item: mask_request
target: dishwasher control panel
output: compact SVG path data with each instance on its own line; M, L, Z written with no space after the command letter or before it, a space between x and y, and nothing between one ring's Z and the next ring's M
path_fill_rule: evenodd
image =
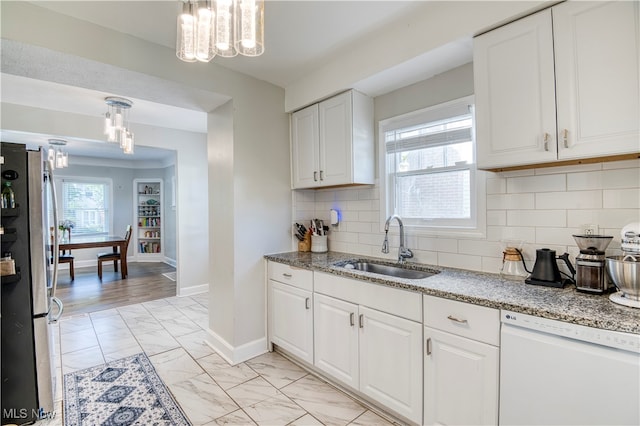
M636 353L640 353L640 335L615 331L601 329L574 324L561 321L538 317L506 310L501 310L501 321L502 323L550 334L610 347L624 350Z

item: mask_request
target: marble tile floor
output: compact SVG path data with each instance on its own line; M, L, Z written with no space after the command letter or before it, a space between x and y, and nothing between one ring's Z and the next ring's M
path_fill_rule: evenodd
M63 374L97 365L144 351L149 357L161 377L194 425L388 425L392 424L350 397L309 373L277 353L267 353L235 366L231 366L204 342L208 325L207 296L202 294L192 297L173 297L101 311L63 317L55 328L57 376L61 378ZM62 411L62 385L60 379L57 384L56 416L52 420L36 422L40 426L58 426L63 424Z

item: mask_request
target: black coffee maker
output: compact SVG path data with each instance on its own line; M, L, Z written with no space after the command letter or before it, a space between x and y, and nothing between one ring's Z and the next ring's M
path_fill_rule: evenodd
M562 288L567 284L574 283L575 270L569 259L569 254L565 253L560 256L556 256L556 252L547 248L536 249L536 258L533 270L528 278L524 279L526 284L538 285L551 287ZM558 259L563 260L567 266L572 275L571 277L563 278L557 264Z

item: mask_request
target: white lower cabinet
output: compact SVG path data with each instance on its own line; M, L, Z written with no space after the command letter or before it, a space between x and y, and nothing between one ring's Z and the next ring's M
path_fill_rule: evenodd
M360 307L360 312L362 324L359 335L360 355L360 391L366 395L408 418L419 423L422 418L422 391L422 361L421 357L422 325L418 323L364 307Z
M429 296L425 296L424 312L425 318L424 336L426 353L424 364L424 425L452 425L456 424L477 425L498 425L499 353L499 310Z
M315 366L337 380L355 389L359 388L359 378L358 359L359 355L357 322L358 306L354 304L316 293L314 300L314 314Z
M425 327L424 335L429 347L425 360L424 423L428 425L450 425L461 424L486 425L497 424L498 380L498 370L499 348L469 339Z
M331 377L359 392L390 410L418 424L422 423L422 324L417 322L357 303L367 301L374 305L387 305L390 298L375 294L377 290L387 293L390 288L343 278L326 276L314 281L321 289L338 288L337 292L341 299L318 293L314 293L314 336L315 366ZM418 294L395 289L401 297L415 298ZM409 306L415 306L411 299L404 304L398 304L397 309L401 311ZM367 293L360 292L362 284L369 287ZM351 294L352 300L343 300Z
M269 262L269 320L270 340L284 349L291 354L313 365L313 310L312 275L311 271L292 268L286 265Z

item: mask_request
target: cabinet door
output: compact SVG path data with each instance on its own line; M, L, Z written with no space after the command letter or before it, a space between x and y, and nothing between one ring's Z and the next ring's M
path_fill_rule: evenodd
M359 380L358 373L358 329L357 324L358 306L344 301L321 295L316 293L314 297L314 348L315 360L314 365L329 375L354 389L358 389Z
M474 75L476 110L477 163L479 168L492 168L549 162L557 160L556 135L553 42L552 35L551 10L545 10L474 38Z
M556 67L559 159L571 159L640 152L639 64L640 46L640 4L636 1L616 1L612 2L567 2L552 8Z
M418 424L422 423L422 324L401 318L368 308L360 306L359 328L360 358L360 391L389 408Z
M353 117L351 92L347 92L324 101L319 104L320 146L320 177L322 186L345 184L353 182L352 171L352 151L352 133Z
M320 181L319 166L319 134L318 105L316 104L296 112L291 115L291 132L292 144L291 148L292 158L292 188L307 188L319 185Z
M271 341L306 362L313 363L313 326L312 293L308 291L270 280L270 308L271 330Z
M428 349L424 365L424 425L474 424L472 425L497 424L498 417L498 385L499 351L497 347L425 327L425 340Z

